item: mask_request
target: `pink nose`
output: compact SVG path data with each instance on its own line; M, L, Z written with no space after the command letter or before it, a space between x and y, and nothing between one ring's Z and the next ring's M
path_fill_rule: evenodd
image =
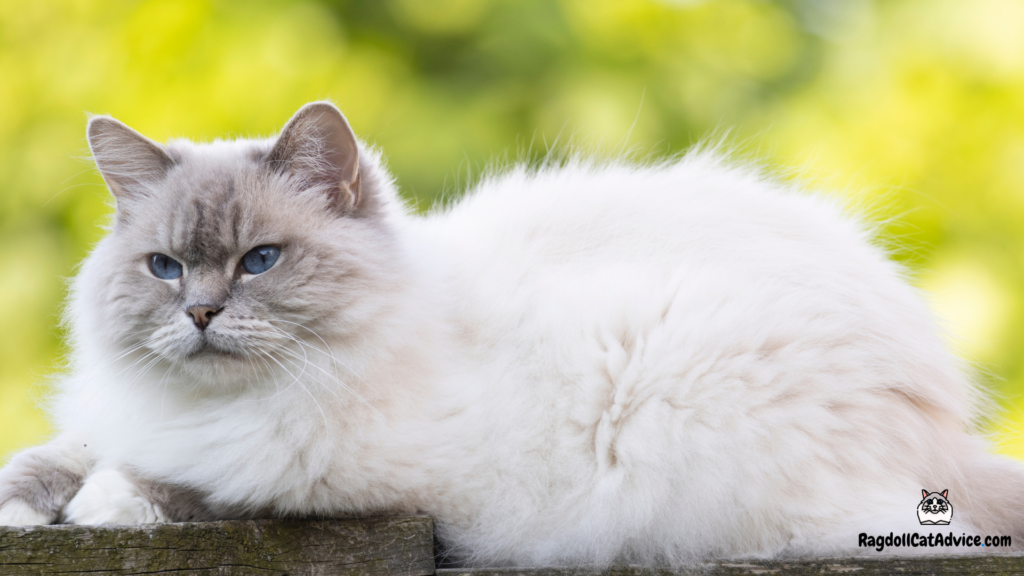
M208 325L214 315L220 311L219 309L215 309L206 305L198 305L190 307L185 311L193 317L195 324L200 330L204 330Z

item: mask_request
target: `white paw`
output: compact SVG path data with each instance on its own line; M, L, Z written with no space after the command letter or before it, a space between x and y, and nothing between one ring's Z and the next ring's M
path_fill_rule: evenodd
M0 526L13 526L46 525L51 524L56 520L55 516L38 511L22 500L17 498L13 498L0 506Z
M137 487L119 471L112 469L106 469L89 476L77 494L65 508L63 518L65 523L94 525L103 524L138 524L164 522L168 521L160 508L138 493Z

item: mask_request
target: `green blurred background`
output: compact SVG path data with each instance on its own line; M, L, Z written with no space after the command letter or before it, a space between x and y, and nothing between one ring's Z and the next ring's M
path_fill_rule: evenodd
M982 369L984 382L998 393L1005 413L987 425L1003 451L1024 459L1024 363L1020 354L1024 325L1024 3L1016 0L798 0L618 1L608 0L168 1L44 1L0 2L0 246L0 458L45 439L49 428L36 405L60 359L63 333L57 322L66 280L97 239L111 207L107 192L89 162L84 133L86 112L111 114L157 140L182 137L199 139L272 134L306 101L329 98L340 105L359 135L383 148L405 195L425 211L438 197L462 191L492 159L535 157L555 142L572 141L604 155L628 146L638 154L662 157L723 133L739 150L818 185L856 195L887 223L895 257L906 263L957 339L950 344Z

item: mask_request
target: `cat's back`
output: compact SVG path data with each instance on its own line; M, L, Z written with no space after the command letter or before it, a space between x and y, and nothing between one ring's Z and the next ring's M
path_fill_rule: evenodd
M602 363L609 340L625 346L637 339L662 342L662 357L675 368L747 354L789 362L789 355L771 352L779 348L800 349L795 343L810 342L818 365L853 362L884 366L893 373L912 369L930 376L928 396L963 417L968 409L961 377L938 337L928 308L906 279L904 271L874 241L872 227L845 209L839 198L808 192L766 176L758 170L701 150L674 161L651 166L578 162L537 170L518 168L486 180L453 207L428 217L426 227L447 245L463 332L477 334L486 346L514 347L522 361L548 374L570 374L593 350ZM900 384L914 388L925 385L923 381Z
M706 260L726 258L761 262L775 253L790 263L798 256L813 258L822 253L851 252L847 257L864 256L877 260L875 251L865 251L867 234L859 221L845 216L839 201L799 191L765 177L758 169L732 163L710 152L695 152L675 161L646 166L620 162L572 161L565 165L532 169L521 166L485 179L454 206L430 216L433 225L461 246L464 258L502 262L505 267L519 263L533 272L552 266L592 263L599 267L614 262L676 262L693 256Z
M504 174L487 179L451 208L428 217L428 225L458 256L459 276L475 277L485 293L529 294L585 291L586 286L601 282L603 295L619 284L678 282L706 275L705 284L718 292L732 285L744 291L754 286L768 294L775 283L789 288L854 285L870 292L872 282L883 283L877 289L891 292L893 283L902 286L897 268L871 241L871 231L857 218L846 215L839 199L808 193L768 178L755 169L727 161L712 153L698 151L676 161L650 166L579 161L537 170L517 167Z

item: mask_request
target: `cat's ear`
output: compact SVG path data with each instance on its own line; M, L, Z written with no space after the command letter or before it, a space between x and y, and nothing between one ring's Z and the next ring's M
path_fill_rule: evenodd
M144 194L148 184L159 181L175 163L163 146L145 137L121 122L108 116L95 116L90 119L87 129L87 137L94 160L112 194L119 200L138 194Z
M272 169L287 171L300 178L305 186L322 188L340 213L355 213L364 202L359 174L359 152L355 134L338 108L328 102L315 102L303 106L286 124L273 148L265 160Z
M924 489L922 489L922 498L927 498L928 494L928 491Z
M948 490L949 489L945 489L941 494L943 498L947 498Z

